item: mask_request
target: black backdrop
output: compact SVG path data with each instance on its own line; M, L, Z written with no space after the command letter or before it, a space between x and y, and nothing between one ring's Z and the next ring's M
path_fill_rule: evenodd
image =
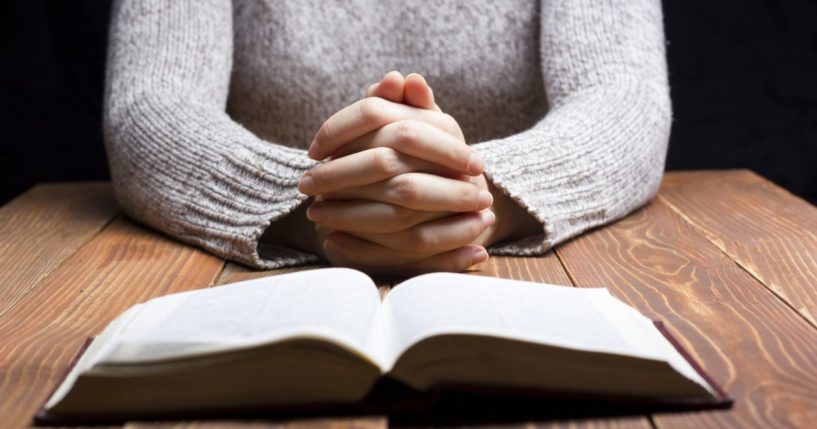
M664 0L674 118L667 169L750 168L817 205L817 2L809 0ZM109 2L104 0L5 0L0 9L0 205L39 181L106 179L108 174L102 142L100 119Z

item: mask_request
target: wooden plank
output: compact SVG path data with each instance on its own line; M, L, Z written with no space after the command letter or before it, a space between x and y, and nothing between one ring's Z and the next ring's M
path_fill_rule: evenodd
M561 246L557 253L573 279L581 286L606 285L617 296L637 308L648 317L663 320L695 357L737 400L733 410L728 411L654 415L653 420L659 428L682 427L807 427L817 421L817 333L806 321L778 299L703 236L699 231L659 200L633 215L609 227L595 231Z
M687 221L702 231L707 238L817 327L817 208L748 170L725 172L676 173L667 177L663 184L660 198Z
M303 419L276 422L268 421L213 421L191 422L131 422L125 425L123 429L316 429L320 428L335 429L374 429L388 427L388 417L373 417L347 418ZM652 428L648 419L640 417L622 417L612 420L578 420L565 422L559 421L536 424L524 424L525 428L557 429L648 429ZM503 424L502 427L509 428L513 425Z
M388 426L388 420L384 417L356 417L354 418L329 418L301 419L289 421L208 421L186 422L132 422L125 425L124 429L251 429L308 429L319 428L342 429L380 429Z
M210 286L217 277L223 264L220 259L147 230L119 217L51 273L23 302L12 308L0 322L0 399L0 413L4 427L20 427L26 425L61 379L70 360L76 353L87 336L98 334L111 320L133 304L164 294Z
M541 257L528 258L493 256L487 261L472 268L468 273L476 275L492 276L503 278L533 281L563 285L571 285L570 280L553 251ZM325 268L329 265L313 265L265 271L252 269L245 266L233 263L227 263L216 284L224 284L298 271L310 269ZM400 278L377 278L375 282L382 285L401 280Z
M648 418L642 417L618 417L614 419L599 419L577 420L565 422L551 422L540 424L529 425L525 427L533 427L545 429L557 428L568 429L595 429L599 428L612 429L651 429L652 426Z
M541 257L516 257L492 256L486 261L474 267L470 273L474 274L502 278L571 286L572 282L555 254L552 250Z
M29 294L36 285L66 259L110 222L117 213L118 209L109 184L96 182L37 185L4 206L0 210L0 318Z
M312 265L293 267L275 270L257 270L238 264L231 262L227 262L223 270L215 284L219 285L249 280L268 276L277 275L294 272L312 269L327 268L329 265Z

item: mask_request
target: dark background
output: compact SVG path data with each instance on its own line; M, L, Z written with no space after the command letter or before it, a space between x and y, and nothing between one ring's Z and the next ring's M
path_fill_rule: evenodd
M674 117L667 169L750 168L817 205L817 2L806 0L664 0L664 6ZM99 180L108 178L101 133L101 108L109 2L102 0L11 0L0 7L0 205L39 181Z

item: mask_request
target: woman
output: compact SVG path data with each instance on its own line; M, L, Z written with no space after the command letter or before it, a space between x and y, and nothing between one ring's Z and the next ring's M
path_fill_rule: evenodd
M392 1L296 2L277 0L194 1L120 0L114 6L109 50L105 122L106 142L116 197L130 216L182 240L233 260L266 269L327 259L334 264L392 273L462 270L487 258L486 248L496 255L536 255L590 228L618 219L651 199L660 184L671 121L660 0L469 1L403 2ZM414 71L420 74L389 73L376 85L368 85L388 70Z

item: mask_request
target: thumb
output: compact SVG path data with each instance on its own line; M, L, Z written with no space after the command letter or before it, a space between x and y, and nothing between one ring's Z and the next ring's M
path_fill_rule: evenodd
M441 111L435 102L433 92L425 79L420 74L412 73L405 77L405 83L404 102L415 107L432 110Z
M391 71L384 76L381 81L370 86L365 93L365 97L379 97L393 102L400 103L404 102L404 91L405 80L402 74L397 71Z

